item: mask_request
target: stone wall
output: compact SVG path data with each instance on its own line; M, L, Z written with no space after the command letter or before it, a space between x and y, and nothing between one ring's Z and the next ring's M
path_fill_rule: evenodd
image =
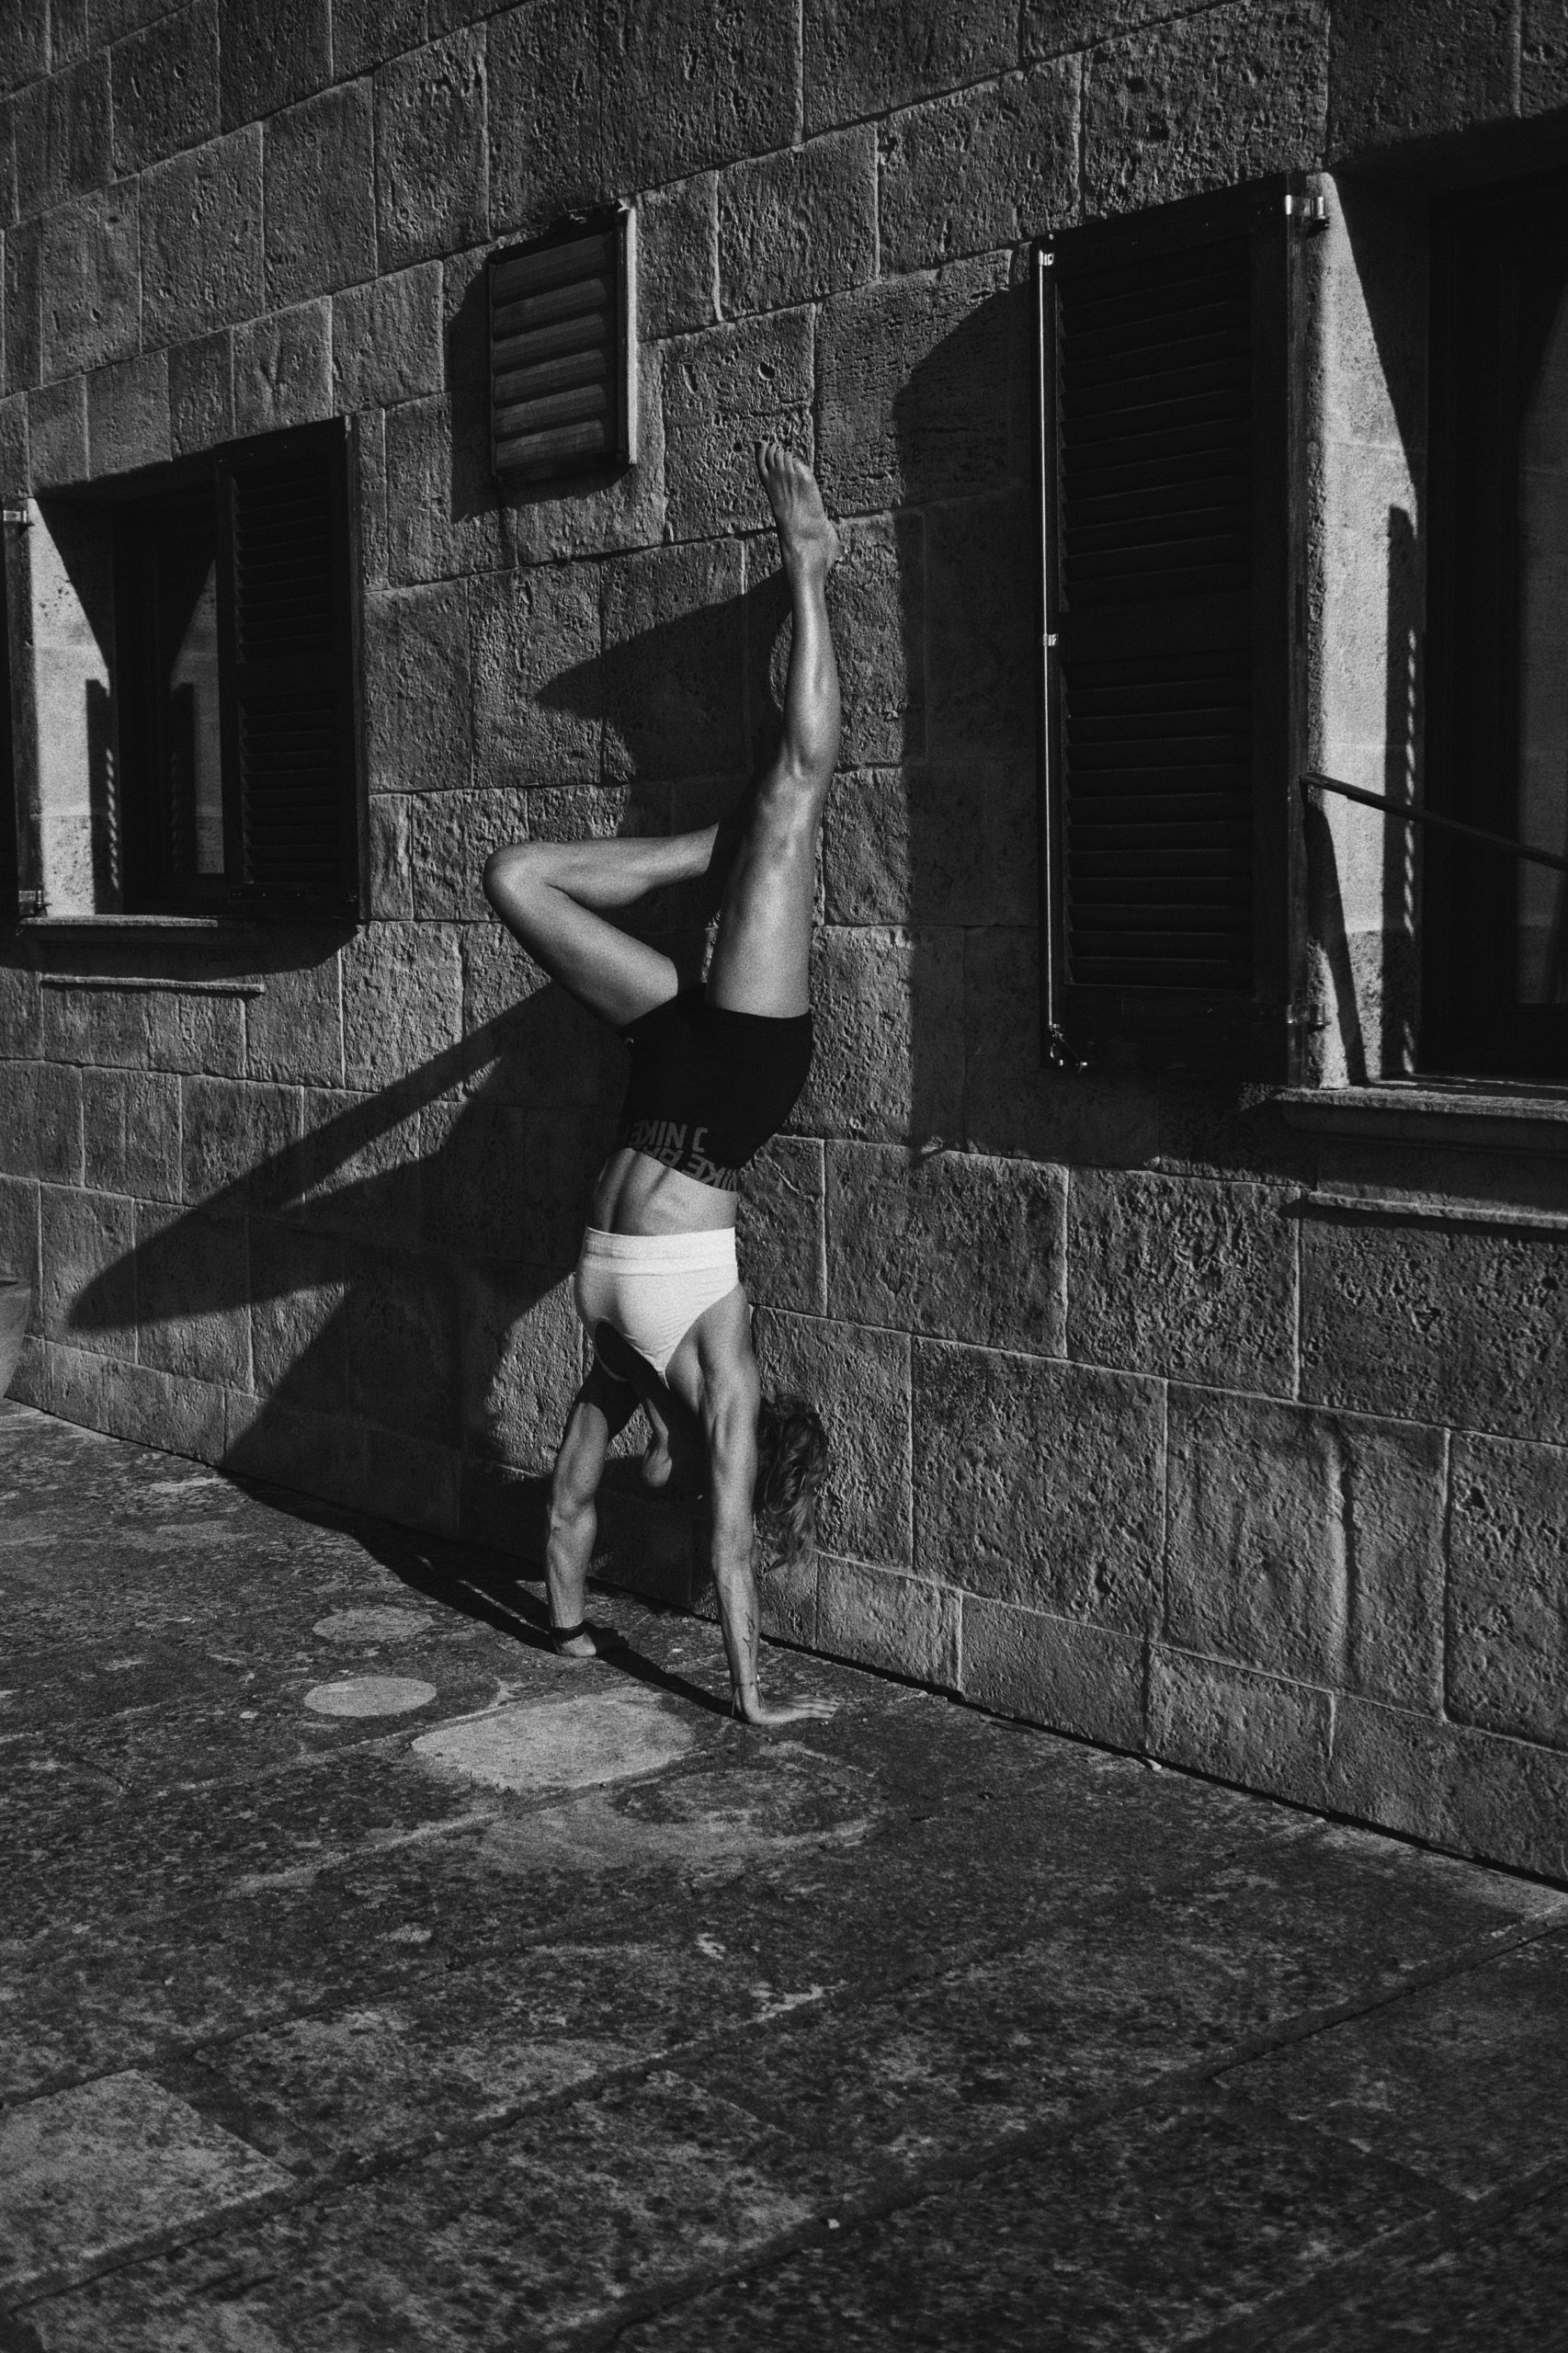
M16 1392L50 1411L444 1533L537 1550L540 1477L582 1365L564 1277L614 1108L619 1051L542 982L488 916L475 881L495 843L698 823L733 796L773 723L785 609L749 447L777 430L812 449L846 542L833 594L846 688L844 760L826 819L816 974L820 1055L797 1121L758 1168L741 1237L767 1376L818 1397L836 1447L817 1562L767 1589L776 1631L1055 1726L1532 1868L1568 1873L1568 1188L1551 1107L1505 1134L1442 1108L1371 1135L1222 1088L1039 1069L1034 807L1034 568L1027 241L1046 227L1568 105L1568 24L1559 6L1245 0L1197 10L1142 0L533 1L489 15L462 0L12 0L0 46L5 295L0 487L50 528L50 490L338 412L358 421L374 919L348 938L29 924L0 966L0 1253L38 1282L38 1318ZM1418 628L1419 452L1367 252L1338 228L1324 276L1315 442L1314 740L1369 782L1415 774L1419 715L1386 684L1392 626ZM642 461L592 494L497 499L485 473L479 269L491 242L608 196L639 200ZM1397 1072L1408 1049L1388 949L1411 915L1351 820L1338 832L1349 977L1320 958L1329 1085ZM700 1532L617 1485L605 1509L605 1573L698 1601ZM1382 553L1354 539L1371 505Z

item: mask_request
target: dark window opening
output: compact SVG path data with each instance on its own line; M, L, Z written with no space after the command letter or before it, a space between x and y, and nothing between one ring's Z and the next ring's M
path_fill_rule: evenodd
M1060 234L1039 248L1045 655L1042 723L1046 1052L1259 1076L1282 1074L1286 1063L1288 799L1300 713L1291 484L1293 353L1301 305L1293 260L1299 220L1283 182Z
M340 422L230 446L206 460L102 486L70 501L79 517L100 518L113 543L112 724L120 899L125 913L354 919L361 911L363 853L346 426Z
M1427 802L1435 811L1551 852L1568 851L1568 175L1488 194L1469 193L1437 209L1433 226ZM1568 1079L1568 877L1494 850L1432 836L1424 843L1422 1063L1427 1070Z

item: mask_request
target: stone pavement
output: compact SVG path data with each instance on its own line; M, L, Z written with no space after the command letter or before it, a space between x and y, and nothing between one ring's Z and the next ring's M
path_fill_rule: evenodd
M716 1629L618 1600L631 1646L620 1668L567 1666L542 1645L540 1596L502 1560L258 1490L11 1405L0 1405L0 1552L5 1585L0 2347L83 2353L422 2353L548 2345L1144 2348L1538 2347L1568 2344L1568 1902L1562 1893L1020 1727L823 1660L770 1651L769 1688L829 1694L833 1720L770 1741L730 1723Z

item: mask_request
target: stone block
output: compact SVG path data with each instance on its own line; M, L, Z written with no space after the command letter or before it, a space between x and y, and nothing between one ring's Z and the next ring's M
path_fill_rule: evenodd
M166 461L172 454L168 356L161 350L99 369L86 379L86 404L89 465L93 475L112 474Z
M426 0L332 0L332 54L335 72L341 76L359 75L401 51L417 47L426 33Z
M133 1355L136 1319L135 1204L126 1197L44 1185L40 1194L41 1272L40 1328L51 1339L67 1339L72 1347L97 1355Z
M1018 490L994 498L941 508L926 517L927 583L927 726L932 753L1029 758L1033 752L1035 727L1036 551L1032 500Z
M346 1288L340 1240L267 1220L253 1219L249 1225L250 1344L256 1392L262 1397L305 1410L331 1415L347 1411L347 1356L344 1311Z
M41 369L45 380L99 366L134 352L141 336L141 273L136 184L127 183L93 194L50 214L42 225Z
M506 557L504 524L491 488L481 489L469 478L472 470L460 432L455 441L449 400L444 397L404 403L386 412L384 480L392 488L386 503L386 576L398 585L500 568Z
M1074 56L894 116L881 131L879 239L881 267L888 272L913 270L1021 243L1074 219L1076 210L1080 61Z
M367 597L365 607L366 728L372 792L413 791L467 786L472 759L472 703L468 583L459 581Z
M50 54L50 8L47 0L17 0L9 11L6 43L0 50L0 92L6 92L22 86L47 73Z
M1463 1855L1479 1856L1561 1882L1568 1878L1568 1760L1562 1752L1346 1696L1335 1701L1334 1743L1326 1803L1334 1810Z
M337 954L332 952L313 962L277 965L267 973L265 991L249 998L245 1006L246 1070L249 1078L337 1088L344 1084L343 1026Z
M475 774L485 786L597 781L607 686L601 662L600 574L585 565L540 567L473 582L471 593Z
M50 977L40 983L41 1052L50 1060L124 1067L145 1067L149 1051L148 995L139 991L71 986Z
M446 1444L458 1443L461 1423L455 1270L433 1258L388 1254L347 1243L344 1252L345 1304L343 1313L348 1368L350 1411L379 1427Z
M1259 1187L1082 1168L1072 1173L1067 1230L1068 1352L1076 1359L1233 1388L1290 1395L1294 1390L1297 1306L1295 1231L1285 1196Z
M923 523L917 515L846 522L841 529L842 559L828 578L827 599L839 663L842 712L839 766L846 768L900 760L925 748L925 571ZM778 564L777 539L770 534L746 543L746 613L749 728L754 765L771 759L781 739L783 704L792 632L788 589Z
M366 589L385 585L389 577L389 553L385 450L385 412L378 408L360 413L353 421L361 579Z
M1147 24L1178 17L1186 12L1187 0L1023 0L1022 53L1026 63L1082 50Z
M1329 51L1331 152L1337 156L1517 113L1520 33L1518 0L1362 0L1362 6L1334 12Z
M716 327L670 343L664 357L664 419L671 536L683 540L738 530L772 529L771 515L755 464L758 439L774 435L812 454L812 322L809 310L797 310Z
M17 212L24 218L46 211L107 183L111 168L110 91L107 57L97 54L20 91L11 108Z
M527 836L529 795L514 788L476 791L442 791L406 797L405 803L412 904L415 919L488 924L491 914L482 888L483 864L494 850Z
M413 884L409 864L408 797L402 793L372 792L368 801L368 893L369 916L373 921L405 922L413 920Z
M235 429L241 435L267 433L322 419L333 414L329 303L320 299L235 327L233 339L233 376Z
M196 4L164 16L111 49L108 55L112 103L114 163L118 174L132 174L180 151L211 139L219 131L218 31L216 0L196 0Z
M599 1495L597 1540L590 1563L590 1575L597 1583L678 1608L711 1615L708 1538L699 1512L648 1495L630 1464L612 1464ZM536 1556L542 1563L542 1545Z
M1138 1632L1153 1631L1159 1606L1164 1531L1165 1441L1163 1391L1157 1382L1024 1357L917 1340L913 1363L915 1567L990 1598Z
M876 131L869 124L741 163L722 175L718 187L719 290L722 313L732 317L817 300L863 283L877 273L878 162Z
M265 239L267 300L280 308L376 276L377 232L374 194L370 89L368 80L339 85L273 117L265 126ZM438 390L438 385L420 384L419 390Z
M322 1089L308 1089L303 1097L304 1136L294 1180L281 1199L291 1218L313 1231L358 1236L385 1247L418 1248L422 1244L425 1174L421 1162L421 1103L417 1089L404 1087L372 1096Z
M817 1539L824 1547L866 1561L904 1568L911 1564L909 1342L902 1334L879 1332L758 1308L753 1316L753 1336L767 1392L802 1394L813 1404L827 1431L830 1453L828 1482L819 1505Z
M248 1248L246 1226L241 1222L213 1220L161 1204L142 1203L136 1209L135 1282L138 1361L166 1372L245 1389L251 1388Z
M35 1059L40 1052L40 995L36 973L27 966L0 964L0 1062Z
M960 1688L965 1697L989 1710L1124 1750L1140 1751L1144 1745L1144 1642L1141 1637L1074 1620L998 1603L966 1593L960 1597Z
M1037 780L1033 768L1019 763L967 761L862 768L834 779L823 833L825 909L829 923L858 926L922 924L980 926L1028 924L1037 905Z
M1335 1697L1328 1688L1253 1671L1155 1643L1150 1659L1147 1744L1151 1752L1169 1764L1303 1804L1322 1807L1328 1780Z
M102 1369L103 1427L127 1442L214 1465L222 1461L226 1450L229 1393L223 1386L198 1378L160 1370L151 1366L107 1360Z
M956 931L906 932L829 927L822 934L813 971L815 1051L812 1073L791 1121L800 1130L862 1140L920 1142L962 1133L963 1062L963 935Z
M620 780L744 775L747 765L743 684L742 550L733 542L711 541L652 551L615 560L603 568L603 654L597 670L578 684L574 672L556 676L551 691L564 705L605 717L604 760L607 776Z
M453 933L445 926L389 925L364 926L343 949L342 976L346 1083L350 1088L372 1091L416 1073L429 1080L427 1066L457 1047L461 1032L461 971ZM458 1057L452 1052L452 1077L458 1074Z
M817 1553L808 1551L791 1563L770 1557L759 1545L754 1566L757 1591L759 1629L765 1639L814 1650L819 1648L817 1595L820 1563ZM716 1618L716 1605L710 1592L709 1599Z
M568 0L530 0L493 18L487 28L491 212L495 230L540 230L564 211L603 203L608 184L602 165L597 15Z
M482 1098L456 1106L444 1102L426 1111L422 1131L426 1232L429 1246L468 1260L479 1258L521 1266L562 1266L575 1259L590 1189L609 1144L608 1122L585 1111L562 1108L545 1112Z
M472 1086L486 1099L542 1110L553 1106L614 1108L625 1088L627 1053L615 1033L545 976L501 926L493 924L463 933L465 1064Z
M460 1270L464 1450L517 1467L545 1472L551 1468L584 1371L582 1329L574 1310L570 1281L551 1269L466 1263Z
M173 348L168 357L171 449L176 456L199 453L234 436L232 338L227 329Z
M1091 215L1137 210L1205 188L1225 187L1292 168L1311 168L1323 154L1327 119L1327 8L1324 0L1307 0L1283 10L1262 0L1238 1L1097 46L1088 56L1085 78L1082 176L1085 208Z
M225 131L268 117L325 85L331 77L330 0L269 0L266 7L257 7L253 0L219 0L222 121Z
M0 1176L0 1271L15 1276L33 1290L34 1299L29 1328L40 1328L40 1187L36 1182L19 1177Z
M382 269L394 270L410 262L482 244L489 233L485 131L484 35L481 28L434 41L392 61L375 75L376 199Z
M218 326L253 316L262 308L264 280L261 128L253 126L153 167L140 178L143 339L149 345L179 343L209 334Z
M301 1107L297 1087L193 1076L182 1080L182 1142L183 1198L187 1204L202 1204L210 1217L240 1218L252 1209L265 1210L299 1178Z
M1557 0L1523 0L1520 28L1519 111L1527 117L1540 112L1557 110L1568 105L1568 28Z
M639 331L646 336L671 335L706 327L716 320L719 269L717 181L710 171L642 196L637 206Z
M0 228L9 227L17 219L17 198L14 131L11 108L0 103Z
M24 1403L33 1403L57 1417L81 1427L100 1429L106 1427L108 1405L104 1388L108 1365L105 1354L47 1343L28 1345L20 1371L25 1376L28 1354L45 1358L41 1393L27 1395L18 1381L13 1391Z
M1550 1233L1437 1226L1314 1212L1301 1220L1301 1394L1310 1400L1560 1444L1568 1441L1568 1332L1560 1304L1568 1280L1568 1242Z
M516 1472L507 1466L466 1455L461 1460L460 1531L463 1541L477 1544L513 1558L530 1576L540 1576L548 1534L549 1483L540 1473Z
M87 1068L82 1074L85 1183L96 1191L131 1194L146 1200L174 1202L181 1198L181 1171L179 1083L174 1075L151 1072Z
M742 1278L753 1303L820 1317L829 1312L824 1247L824 1178L823 1144L812 1138L776 1136L748 1166L739 1202L737 1245Z
M1173 1388L1170 1394L1170 1471L1165 1633L1182 1648L1298 1679L1351 1689L1396 1704L1437 1707L1441 1688L1445 1434L1410 1423L1364 1419L1211 1391Z
M151 1069L233 1077L245 1074L244 1008L242 997L159 991L148 1002L148 1062Z
M336 294L332 305L332 351L335 407L343 412L369 406L385 406L440 392L443 381L441 270L431 261Z
M881 282L834 299L824 306L818 324L818 472L835 514L880 511L931 498L971 497L1006 482L1009 470L1009 386L1014 336L1006 260L994 257L960 262L935 273Z
M1447 1711L1450 1716L1494 1731L1568 1749L1568 1454L1561 1449L1460 1434L1453 1438L1449 1540Z
M911 0L893 9L876 0L805 0L803 14L803 76L805 128L810 132L841 121L879 115L926 95L979 82L1017 63L1018 14L1011 0L967 0L957 7L937 0Z
M366 1434L361 1426L345 1416L320 1415L230 1392L227 1402L225 1469L238 1476L265 1480L293 1490L363 1510L372 1498L366 1463ZM390 1504L376 1496L376 1508L390 1512Z
M41 375L41 227L34 222L11 228L5 235L5 355L6 389L13 392L39 385Z
M714 8L709 0L667 0L655 9L640 0L606 0L600 17L601 118L606 143L602 168L609 185L636 188L661 184L701 167L789 146L794 135L800 63L798 15L789 7Z
M1063 1353L1065 1267L1063 1245L1064 1177L1060 1170L951 1151L918 1157L898 1148L834 1143L827 1151L826 1269L831 1311L856 1323L1058 1357Z
M28 437L28 405L26 394L18 393L0 401L0 497L14 501L26 494L30 479ZM3 321L0 321L0 343L3 343Z
M84 1171L84 1130L80 1071L71 1065L44 1062L8 1063L5 1074L4 1116L0 1118L0 1169L15 1176L44 1179L64 1185L81 1184Z
M957 1690L960 1683L960 1596L941 1586L831 1553L823 1553L818 1562L815 1646L826 1654L943 1689Z

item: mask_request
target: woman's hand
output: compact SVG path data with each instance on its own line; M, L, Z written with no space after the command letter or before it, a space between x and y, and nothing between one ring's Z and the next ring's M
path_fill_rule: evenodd
M766 1702L762 1700L757 1685L754 1682L735 1688L731 1710L736 1718L756 1728L775 1730L794 1722L829 1719L836 1711L835 1701L814 1699L783 1702Z

